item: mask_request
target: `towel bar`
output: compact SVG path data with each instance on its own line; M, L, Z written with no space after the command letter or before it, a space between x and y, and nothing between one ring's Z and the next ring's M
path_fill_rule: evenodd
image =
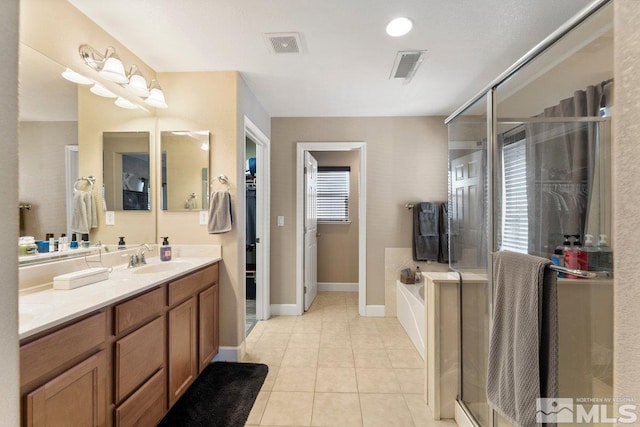
M587 271L576 269L570 269L570 268L553 265L549 265L550 269L560 272L570 274L584 278L611 278L612 276L610 272L604 271Z

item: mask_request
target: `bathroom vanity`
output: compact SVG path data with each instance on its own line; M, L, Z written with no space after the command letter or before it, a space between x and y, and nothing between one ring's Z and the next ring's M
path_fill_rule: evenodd
M218 352L219 326L219 258L185 258L163 263L151 259L149 265L131 269L116 267L108 280L70 291L46 290L25 295L20 297L21 319L20 339L22 424L26 426L53 425L115 426L156 425L175 402L179 399Z

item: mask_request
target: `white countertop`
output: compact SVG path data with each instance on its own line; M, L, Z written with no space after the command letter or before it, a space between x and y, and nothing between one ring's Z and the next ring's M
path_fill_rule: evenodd
M158 257L148 258L146 266L139 266L128 270L125 265L116 266L109 275L110 279L71 290L56 290L51 288L19 296L19 338L23 339L45 330L152 288L184 274L221 260L221 256L207 257L179 257L167 262L162 262ZM158 267L161 271L152 271ZM145 267L150 272L145 272Z

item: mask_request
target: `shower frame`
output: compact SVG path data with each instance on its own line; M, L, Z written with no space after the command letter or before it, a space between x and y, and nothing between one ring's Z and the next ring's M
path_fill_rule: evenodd
M486 154L487 200L486 224L487 228L487 257L497 249L497 218L495 214L498 204L496 196L500 170L497 166L500 156L498 138L498 125L507 122L533 122L535 118L520 119L508 118L498 120L497 107L497 90L499 86L541 55L566 35L595 14L613 0L595 0L566 22L515 62L480 91L461 106L445 119L445 125L449 125L486 96L486 113L487 143ZM463 400L462 392L463 388L463 371L462 359L463 355L462 312L463 304L462 291L463 273L459 272L459 286L460 343L459 364L460 368L458 402L461 409L472 423L477 426L481 426ZM493 313L493 282L488 279L487 294L487 301L489 313ZM496 427L497 423L497 417L494 410L489 410L488 426ZM549 122L566 122L568 118L541 118L540 121ZM492 262L487 258L487 277L492 278ZM599 121L592 118L571 118L580 121ZM493 323L493 316L489 314L489 331Z

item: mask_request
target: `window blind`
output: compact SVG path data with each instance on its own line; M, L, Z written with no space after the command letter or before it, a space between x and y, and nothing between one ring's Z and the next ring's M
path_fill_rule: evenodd
M509 250L528 254L528 212L527 189L526 146L526 140L522 138L504 146L502 151L503 169L503 193L501 239L503 250Z
M319 167L317 177L317 221L328 223L342 223L349 222L349 183L350 167Z

